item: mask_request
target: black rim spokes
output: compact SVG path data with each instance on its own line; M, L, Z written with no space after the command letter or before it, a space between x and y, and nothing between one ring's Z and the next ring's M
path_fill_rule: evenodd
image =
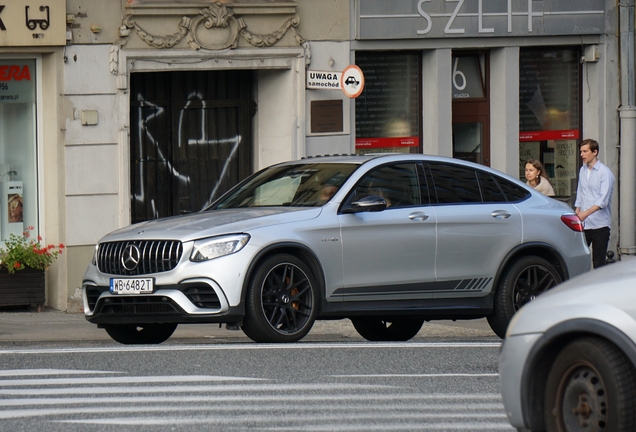
M543 266L535 265L527 268L520 274L515 284L514 303L515 310L518 310L522 306L535 298L540 294L554 286L556 283L554 276Z
M293 333L303 328L306 324L311 313L312 305L311 288L310 283L305 273L298 267L292 264L280 264L272 269L264 281L262 295L263 310L266 318L272 327L282 333Z

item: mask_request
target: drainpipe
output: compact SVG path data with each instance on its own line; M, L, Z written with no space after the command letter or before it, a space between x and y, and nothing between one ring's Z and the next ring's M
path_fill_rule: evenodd
M620 22L621 94L621 105L619 109L620 121L620 139L619 168L620 172L619 185L619 203L620 207L619 218L619 255L636 255L636 249L636 148L636 112L634 86L634 0L620 0L619 4Z

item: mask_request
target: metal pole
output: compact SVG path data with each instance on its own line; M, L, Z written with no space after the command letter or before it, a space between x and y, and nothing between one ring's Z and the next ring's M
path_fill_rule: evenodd
M619 108L620 122L620 158L619 167L620 171L619 186L620 209L619 216L619 254L636 255L636 123L636 113L634 85L634 0L620 0L619 4L620 10L620 44L621 66L621 108Z

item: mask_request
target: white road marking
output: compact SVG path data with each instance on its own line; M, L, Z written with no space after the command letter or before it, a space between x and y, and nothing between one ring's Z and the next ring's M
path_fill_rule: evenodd
M0 355L29 354L55 354L78 353L98 353L131 352L178 351L228 351L235 350L239 351L250 350L299 350L322 349L388 349L441 348L501 348L501 342L485 342L431 343L406 342L400 343L376 343L372 342L358 343L301 343L291 344L258 344L254 343L236 344L184 345L126 346L71 348L59 348L5 349L0 350Z
M446 373L442 374L368 374L346 375L331 375L332 377L347 378L400 378L404 377L425 378L450 377L499 377L499 373Z
M133 377L129 376L119 377L76 378L53 378L45 380L39 379L26 379L0 380L0 387L21 386L65 385L80 384L78 385L89 384L103 384L124 383L128 384L137 383L159 383L182 382L192 382L196 383L200 382L223 381L266 381L266 378L230 377L216 376L194 375L182 376L176 375L174 376L145 376Z

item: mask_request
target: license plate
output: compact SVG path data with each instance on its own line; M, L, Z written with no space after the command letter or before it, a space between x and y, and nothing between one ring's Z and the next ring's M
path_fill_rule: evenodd
M132 295L133 294L143 294L152 293L154 289L154 279L150 278L110 278L110 292L114 294Z

